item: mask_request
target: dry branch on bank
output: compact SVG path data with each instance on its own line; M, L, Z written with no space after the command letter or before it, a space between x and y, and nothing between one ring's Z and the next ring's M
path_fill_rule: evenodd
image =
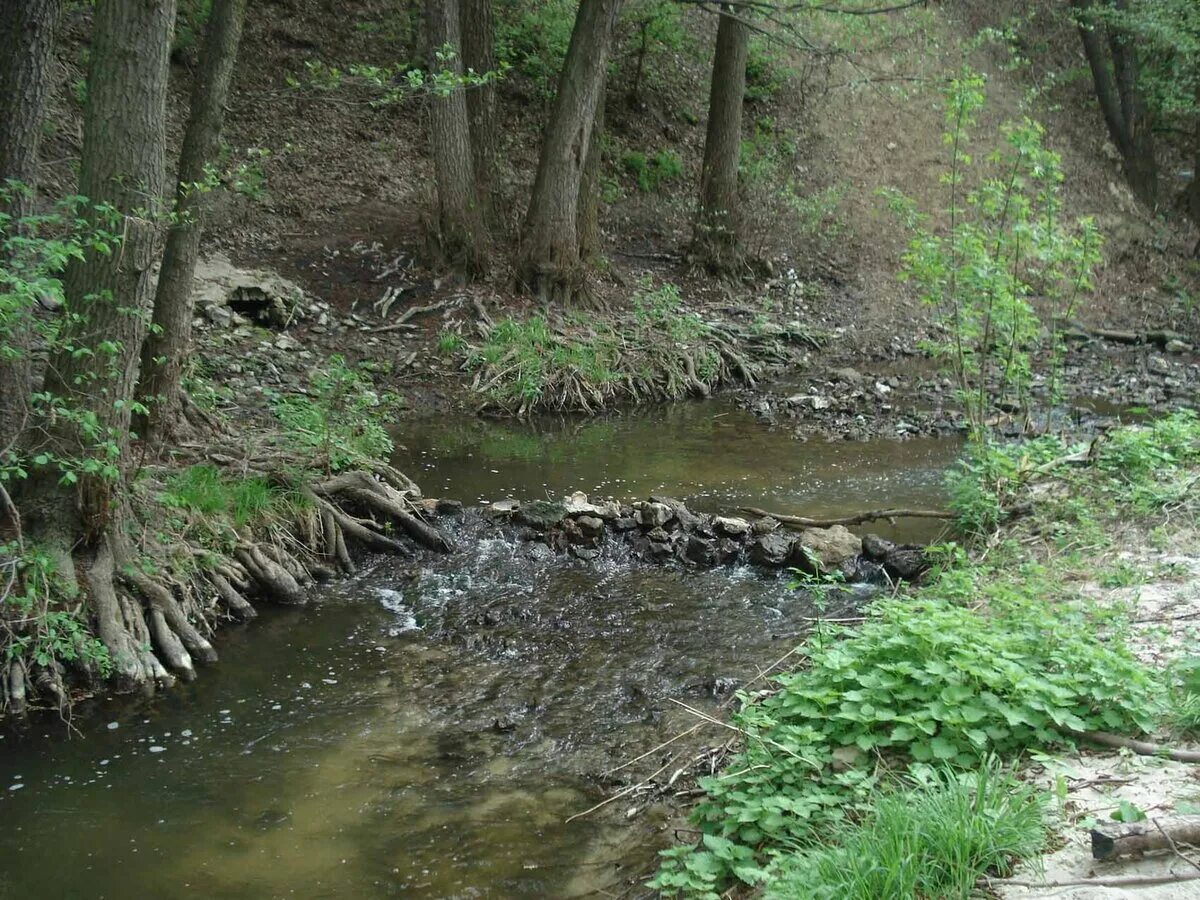
M1104 823L1096 825L1091 831L1092 858L1099 860L1138 855L1148 852L1163 850L1178 852L1178 845L1200 845L1200 816L1177 816L1130 823Z
M845 526L856 525L879 520L893 520L899 518L927 518L945 520L954 519L954 514L948 511L904 508L889 508L869 511L847 516L827 518L815 518L771 512L753 507L741 507L739 511L761 518L771 518L785 525L800 528L830 528L838 525Z

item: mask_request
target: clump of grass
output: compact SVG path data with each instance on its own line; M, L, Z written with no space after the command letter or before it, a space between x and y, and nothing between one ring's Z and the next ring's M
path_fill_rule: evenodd
M631 314L600 318L577 313L554 327L541 315L522 321L509 318L496 324L482 345L468 349L466 364L476 370L474 386L494 407L521 415L543 410L591 412L621 401L672 400L691 394L706 395L723 382L735 377L753 382L758 368L734 347L730 333L708 323L686 308L677 286L644 282L631 300ZM765 351L779 353L778 348L767 346Z
M601 332L573 339L555 334L543 317L534 317L524 321L507 319L497 323L482 346L471 354L470 362L480 368L487 381L476 378L476 387L482 386L500 405L524 413L543 406L576 407L589 410L605 405L615 378L616 344L611 335Z
M213 519L223 519L237 527L261 525L278 514L296 499L291 494L271 485L266 478L257 476L239 477L226 474L212 464L197 464L184 469L168 478L164 489L159 495L159 501L169 508Z
M867 900L923 897L962 900L972 896L977 879L985 873L1008 876L1015 861L1036 855L1045 844L1045 798L992 761L968 775L941 769L927 781L878 797L862 823L838 827L828 846L782 859L769 876L765 896L774 900Z

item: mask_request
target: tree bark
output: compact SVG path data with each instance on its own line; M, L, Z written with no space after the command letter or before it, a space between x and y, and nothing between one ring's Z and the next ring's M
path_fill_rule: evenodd
M19 231L21 221L31 213L38 176L37 163L43 117L50 87L53 41L59 13L60 0L0 0L0 189L8 182L20 183L6 199L0 197L0 214L12 217L11 231ZM31 388L32 308L7 309L0 324L0 340L10 351L0 355L0 458L13 447L28 418L28 404ZM0 266L8 266L12 260L0 258Z
M438 255L452 266L474 271L481 267L483 254L483 229L480 205L477 200L466 93L460 86L455 85L442 90L434 90L430 102L431 144L435 171L437 202L431 236ZM426 28L428 36L431 70L461 76L463 71L459 0L426 0Z
M1157 201L1157 169L1151 122L1137 82L1138 65L1136 51L1131 37L1112 33L1107 27L1090 21L1086 12L1092 8L1092 0L1071 0L1078 17L1081 40L1091 72L1097 99L1111 139L1121 154L1125 176L1138 199L1153 207ZM1108 54L1106 50L1102 26L1107 33Z
M589 265L601 256L602 238L599 223L599 216L603 150L602 146L605 127L606 92L603 85L596 107L595 119L589 141L580 188L578 212L578 232L580 259Z
M469 87L466 94L470 141L474 170L477 199L486 216L493 210L492 195L495 185L497 150L497 106L495 84L489 81L482 85ZM491 0L461 0L463 61L468 70L480 75L495 71L497 67L495 48L493 13Z
M1118 91L1125 120L1132 144L1131 153L1125 160L1126 176L1136 195L1152 209L1158 204L1158 176L1152 120L1139 85L1140 68L1135 37L1129 33L1109 28L1109 41ZM1116 0L1117 9L1124 12L1128 9L1127 0Z
M97 0L95 6L79 191L92 205L108 204L120 218L116 228L123 238L108 255L91 249L68 266L64 282L68 310L45 376L44 390L71 411L58 416L48 435L49 449L59 458L95 460L118 469L118 476L79 473L78 496L72 497L52 478L41 479L37 486L51 506L52 527L61 530L75 515L84 545L100 540L117 508L114 497L127 467L131 405L151 298L151 268L157 257L164 218L164 128L169 52L176 7L175 0ZM100 213L88 213L94 223L101 224Z
M1196 120L1194 124L1192 179L1188 188L1186 200L1186 207L1189 217L1195 225L1200 226L1200 81L1198 79L1194 103ZM1197 243L1196 255L1200 255L1200 243Z
M175 218L169 230L155 296L152 327L142 350L139 397L148 410L144 427L146 439L158 445L176 435L183 420L181 377L184 363L191 353L192 287L210 189L194 187L206 181L207 170L219 153L227 98L242 32L247 0L213 0L208 20L200 64L192 91L190 111L181 151L175 195Z
M545 302L568 302L587 288L580 260L577 227L579 194L588 147L605 78L608 55L622 0L581 0L549 123L546 129L526 222L518 271L520 281Z
M734 271L742 265L740 204L738 190L738 171L741 143L741 122L744 97L749 33L747 25L734 16L728 6L721 8L712 73L709 112L700 188L699 207L695 229L693 255L712 273L726 273Z

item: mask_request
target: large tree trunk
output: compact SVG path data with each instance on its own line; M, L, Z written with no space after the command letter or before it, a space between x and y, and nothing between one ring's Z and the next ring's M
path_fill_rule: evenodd
M483 230L481 209L477 199L466 94L462 87L454 86L443 91L434 90L430 102L431 140L436 182L437 200L431 238L440 257L450 265L473 271L481 266L483 254ZM463 71L459 0L426 0L426 27L428 36L431 69L461 76ZM450 52L443 55L442 48L448 48Z
M599 222L603 152L602 144L605 127L606 92L603 86L596 107L595 119L590 138L580 186L580 194L578 202L578 232L580 259L589 265L601 256L602 239Z
M247 0L212 0L199 70L192 91L190 112L181 151L175 195L176 216L169 230L154 301L153 324L142 351L139 397L148 410L144 438L158 444L176 435L183 421L181 378L183 367L191 349L192 289L209 192L193 186L206 182L206 170L219 153L227 97L240 41Z
M0 213L11 217L10 233L20 229L20 223L33 210L33 194L37 181L37 164L42 122L49 92L53 42L59 11L59 0L0 0L0 189L8 182L18 182L7 201L0 197ZM31 391L32 309L25 307L5 311L0 324L0 341L9 351L0 355L0 458L12 448L28 417L28 401ZM10 261L0 257L0 266L8 266Z
M1092 0L1071 0L1077 13L1082 44L1091 72L1097 99L1111 139L1121 155L1125 177L1138 199L1152 207L1157 203L1157 168L1151 121L1138 85L1138 62L1132 36L1112 33L1108 27L1092 20L1088 13L1092 6Z
M727 8L723 7L719 20L710 91L710 103L700 189L700 198L694 237L693 255L713 273L727 273L735 270L743 264L740 238L741 220L738 186L738 171L741 142L741 123L745 89L749 28Z
M176 9L176 0L97 0L94 9L87 103L85 107L79 193L88 199L90 223L120 234L120 243L108 254L89 247L81 259L71 261L63 281L67 304L60 333L46 370L44 389L59 408L46 430L44 448L54 459L76 463L74 485L66 485L49 466L34 471L23 508L30 530L58 561L58 574L71 582L79 572L97 633L108 650L122 686L145 685L172 680L147 647L151 636L138 605L122 600L114 586L119 568L133 562L124 528L123 499L128 488L130 415L142 342L151 310L151 266L156 262L165 220L164 127L169 52ZM118 220L114 226L95 206L109 206Z
M116 228L123 240L112 254L90 250L69 265L64 280L67 308L58 342L46 371L44 390L72 412L58 417L49 434L50 450L62 458L96 459L123 472L128 452L130 413L142 342L151 305L151 268L157 258L166 211L164 200L164 124L169 52L176 5L174 0L97 0L95 7L79 191L92 204L108 204L120 218ZM79 477L77 506L84 543L94 542L104 534L114 507L113 494L121 475L83 473ZM99 225L98 213L88 215Z
M580 187L597 106L604 84L608 55L622 0L581 0L549 123L546 129L523 238L519 276L525 285L545 302L567 302L584 289L586 282L580 261L577 222Z
M496 173L497 103L494 82L490 80L484 84L470 87L467 91L467 109L477 198L485 213L490 214ZM495 47L493 13L491 0L462 0L462 17L463 61L465 66L477 75L493 72L497 67Z

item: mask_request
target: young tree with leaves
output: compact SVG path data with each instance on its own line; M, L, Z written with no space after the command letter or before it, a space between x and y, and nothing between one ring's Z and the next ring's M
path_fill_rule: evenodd
M159 444L172 437L186 424L181 377L191 345L191 324L194 310L193 284L208 197L216 182L213 167L219 153L226 104L241 35L248 0L212 0L199 68L193 87L190 110L181 152L175 196L175 216L168 234L154 301L153 324L142 351L139 397L147 410L143 426L145 439Z
M545 302L570 302L586 291L585 269L581 262L578 229L579 196L598 106L604 86L609 51L623 0L582 0L577 13L549 124L546 128L522 240L518 273L521 282Z

